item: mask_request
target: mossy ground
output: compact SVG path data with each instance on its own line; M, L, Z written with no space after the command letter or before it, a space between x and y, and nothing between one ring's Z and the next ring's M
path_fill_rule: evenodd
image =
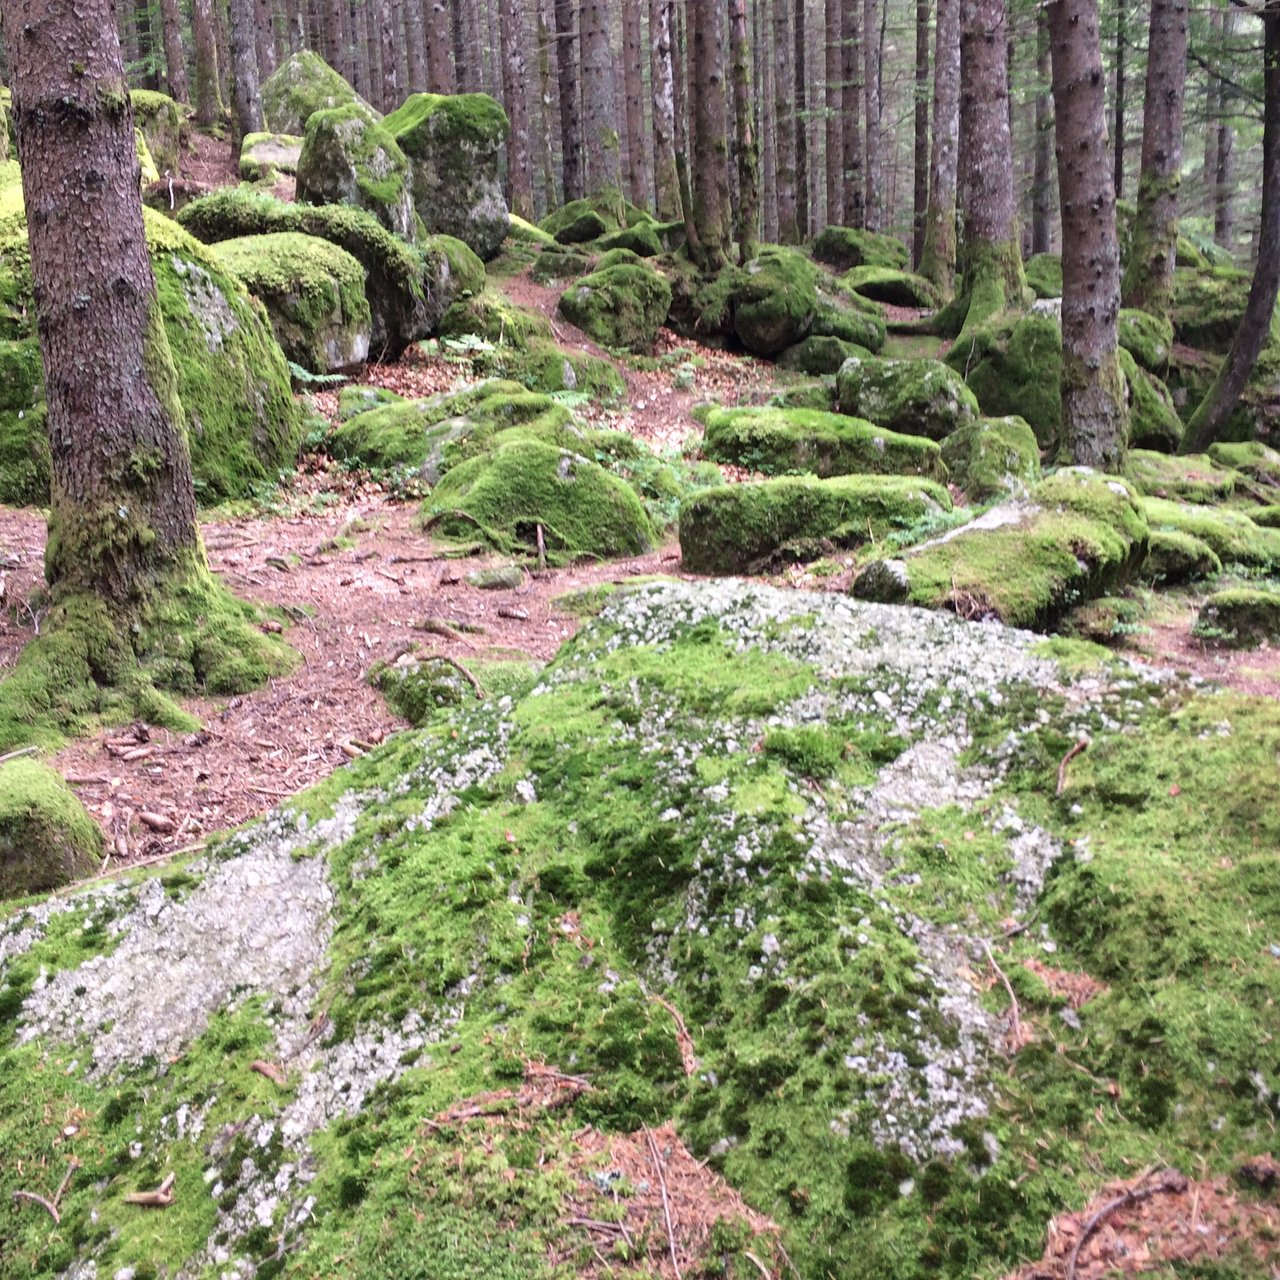
M36 760L24 757L0 763L0 900L44 892L97 872L103 849L103 834L59 773Z

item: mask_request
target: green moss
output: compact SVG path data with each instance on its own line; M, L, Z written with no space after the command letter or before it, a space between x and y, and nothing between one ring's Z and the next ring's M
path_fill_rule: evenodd
M1019 245L1016 239L1003 243L966 240L963 246L968 257L961 264L963 283L955 303L937 314L936 322L941 333L958 332L958 341L967 338L982 328L995 323L1006 310L1017 310L1023 305L1026 288Z
M731 310L733 333L748 351L759 356L775 356L804 339L813 327L818 304L816 271L804 255L796 250L767 245L739 270L730 274L731 285L728 300Z
M365 274L358 260L326 240L292 231L221 241L213 250L216 258L264 304L281 347L289 359L312 372L322 373L359 363L368 353L372 319L364 290Z
M853 547L911 526L933 513L950 510L951 500L945 488L933 481L903 477L847 475L824 480L808 477L793 477L727 486L693 497L681 511L680 534L683 565L688 572L720 574L755 572L767 564L811 559L834 548Z
M1158 376L1166 370L1173 345L1173 328L1170 320L1141 310L1122 309L1119 315L1118 332L1120 345L1132 355L1140 367Z
M494 345L507 345L526 352L535 340L551 341L552 335L551 323L541 314L512 302L496 290L485 290L466 299L453 303L441 319L438 331L441 337L477 336Z
M573 284L560 296L559 309L562 315L602 346L642 353L650 350L671 306L672 290L663 276L646 266L621 264L596 271Z
M1014 416L1003 418L981 418L960 426L943 441L941 456L953 480L973 502L983 502L1006 495L1020 495L1040 478L1040 455L1035 435L1023 419Z
M1028 258L1024 268L1026 283L1033 291L1038 299L1061 298L1063 291L1063 281L1061 257L1054 253L1041 253Z
M625 226L625 213L618 198L611 194L572 201L547 215L539 224L540 229L562 244L578 244L597 240L602 236L622 230Z
M578 558L641 554L654 544L654 532L637 495L626 483L580 455L535 441L512 441L455 466L442 478L422 512L423 525L442 534L473 540L478 535L500 550L533 549L539 525L549 554L561 562Z
M901 242L892 237L859 229L829 225L814 239L810 251L814 259L843 271L860 267L869 267L904 270L909 266L907 251Z
M1152 530L1162 529L1189 534L1208 544L1225 565L1236 564L1247 568L1267 570L1280 565L1280 532L1259 527L1243 513L1223 508L1210 508L1187 505L1163 499L1150 497L1143 500L1142 507Z
M383 694L392 710L415 727L420 727L444 708L457 706L476 698L476 692L456 666L441 658L431 657L419 658L408 655L394 663L378 663L369 671L368 681Z
M807 409L829 412L835 411L835 394L834 377L820 381L804 383L782 389L771 396L768 402L769 407Z
M133 90L130 94L135 123L145 138L147 148L159 174L178 175L180 156L180 135L182 120L178 104L170 97L162 93L146 90Z
M159 181L160 173L152 156L144 134L140 128L135 128L135 150L140 172L140 183L144 188Z
M340 388L338 392L338 417L341 422L345 422L358 415L385 405L403 403L405 398L387 388L370 385L348 385Z
M1270 504L1253 509L1250 516L1258 526L1269 528L1280 528L1280 504Z
M871 358L873 353L867 348L837 337L812 335L784 352L778 360L779 367L812 375L833 374L837 372L845 360L851 358Z
M842 366L836 380L838 406L841 412L869 420L886 429L941 440L959 427L978 416L978 401L960 376L941 362L926 359L866 360L851 359Z
M1173 403L1172 395L1161 380L1140 366L1128 350L1122 348L1117 352L1119 368L1125 380L1129 401L1129 443L1134 447L1167 451L1175 450L1182 436L1182 424Z
M1145 496L1172 499L1199 504L1213 504L1230 499L1235 487L1235 473L1216 465L1210 457L1204 454L1175 456L1157 453L1135 448L1126 457L1125 475Z
M1190 534L1170 530L1156 529L1151 533L1147 558L1142 571L1144 578L1159 584L1171 585L1214 576L1222 572L1222 562L1212 548L1204 541Z
M863 347L874 355L884 349L887 333L885 322L879 314L849 304L861 295L845 294L841 299L819 292L811 334L812 337L833 337ZM867 305L873 307L878 305L868 301Z
M530 272L531 279L540 284L548 284L588 274L592 268L592 259L586 255L562 250L557 246L553 249L544 249L535 259Z
M344 106L353 102L361 103L367 107L347 82L317 54L310 50L302 50L291 55L262 84L262 104L267 126L273 132L296 135L303 135L310 116L316 111Z
M1234 588L1213 593L1204 601L1193 632L1202 640L1242 648L1251 648L1263 643L1273 644L1280 640L1280 592L1245 588Z
M842 276L841 282L845 287L874 301L901 307L931 309L939 304L938 291L930 281L906 271L874 266L854 267Z
M38 340L34 336L19 340L0 340L0 502L16 506L47 503L49 490L50 460L46 433L42 364Z
M663 245L655 226L648 222L642 222L635 226L631 226L604 235L598 239L595 247L606 253L613 250L622 249L632 252L641 258L655 257L663 253Z
M486 268L478 255L465 243L455 237L443 234L436 234L422 239L419 248L429 258L434 255L441 255L448 269L448 281L437 280L437 290L443 287L449 297L462 297L479 294L486 285Z
M855 473L916 475L944 482L948 475L936 443L917 436L901 435L844 415L807 409L745 408L712 408L706 415L702 453L713 461L733 464L770 475L805 472L822 477Z
M265 132L248 133L242 140L239 164L239 175L243 181L254 182L268 180L274 173L296 174L303 143L302 136Z
M1171 317L1176 340L1191 347L1224 355L1229 349L1244 313L1251 282L1250 274L1229 268L1216 268L1208 272L1180 269L1175 272ZM1273 316L1271 328L1271 343L1280 339L1280 327Z
M1220 467L1232 469L1258 483L1265 486L1280 487L1280 452L1256 441L1234 443L1217 442L1209 446L1208 457Z
M96 872L104 847L103 835L73 792L53 769L27 757L0 763L0 900L45 892Z
M509 214L510 234L511 239L542 248L546 248L556 243L553 237L539 227L514 214Z

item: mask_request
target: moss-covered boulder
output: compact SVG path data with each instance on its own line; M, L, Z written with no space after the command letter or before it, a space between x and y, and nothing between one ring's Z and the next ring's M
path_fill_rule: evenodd
M368 682L381 692L394 712L415 727L421 726L443 709L475 701L477 693L459 667L443 658L409 653L392 663L378 663L369 671Z
M837 337L811 334L808 338L783 352L777 363L782 368L815 376L835 373L848 358L871 358L873 353L864 347Z
M642 258L656 257L663 252L663 244L654 225L648 222L641 222L634 226L629 226L600 237L595 247L604 252L616 249L627 249Z
M1141 571L1143 578L1160 585L1174 585L1214 576L1222 572L1222 562L1212 548L1204 541L1190 534L1157 528L1150 535L1148 554Z
M1175 338L1178 342L1200 350L1223 354L1228 351L1244 314L1252 279L1251 274L1230 268L1215 268L1208 271L1181 269L1175 271L1172 317ZM1273 316L1271 328L1271 342L1280 341L1280 324Z
M451 305L442 318L437 331L442 338L457 338L472 335L496 346L508 345L525 352L534 340L550 341L553 335L550 322L540 313L514 303L497 290L483 290Z
M813 259L842 271L860 267L873 267L905 271L909 265L907 250L901 241L889 236L860 229L828 225L814 240L811 247Z
M1183 432L1183 426L1174 404L1172 394L1162 380L1139 364L1129 351L1122 348L1118 353L1119 364L1125 379L1129 413L1129 442L1134 448L1171 452L1178 448Z
M797 250L766 246L736 274L730 297L733 332L745 348L754 355L775 356L802 341L812 330L817 307L817 275L811 263Z
M1003 418L982 418L973 420L957 428L942 443L941 456L953 480L973 502L985 502L1003 496L1023 496L1041 476L1039 447L1034 434L1023 419L1011 416Z
M1208 453L1210 459L1219 466L1232 469L1259 485L1271 487L1280 487L1280 451L1256 441L1238 442L1217 442L1209 446Z
M1142 509L1152 531L1162 530L1189 534L1207 544L1224 564L1266 571L1280 567L1280 530L1260 526L1241 511L1223 507L1212 507L1182 503L1167 499L1147 497L1142 500Z
M383 122L412 164L414 205L428 232L448 234L462 240L484 261L494 257L509 231L509 213L499 178L499 158L510 127L503 108L486 94L439 95L416 93Z
M365 296L363 268L351 255L325 240L292 231L223 241L212 249L216 257L265 306L277 338L287 357L310 372L321 373L346 368L363 361L368 355L372 324L369 305Z
M135 142L135 152L139 168L139 176L140 185L144 191L160 182L161 175L153 159L144 134L140 128L135 128L134 134Z
M807 475L730 485L694 496L680 511L680 538L683 568L688 572L714 574L753 572L784 563L809 560L837 549L855 547L919 523L952 507L946 488L930 480L896 476L841 475L822 480Z
M314 112L308 120L297 170L296 192L298 201L314 204L342 204L364 209L373 214L385 228L407 240L414 238L415 229L412 175L408 159L375 113L361 103L355 102Z
M448 470L421 511L424 526L434 533L471 540L479 536L497 549L534 551L540 528L548 555L558 561L643 554L655 544L655 534L641 501L630 485L580 454L537 441L516 440L486 451Z
M961 377L941 362L928 359L854 359L847 360L836 376L837 401L840 412L866 419L889 430L941 440L979 415L978 402Z
M1167 367L1173 344L1173 329L1171 321L1164 317L1133 309L1122 309L1119 314L1118 335L1120 345L1131 354L1140 367L1157 376L1162 376Z
M625 209L621 200L613 197L595 197L574 200L549 213L539 224L540 229L550 235L560 244L570 245L584 244L626 228Z
M1280 644L1280 592L1247 588L1234 588L1213 593L1205 601L1200 610L1194 630L1195 634L1206 642L1240 648L1253 648L1263 644Z
M1044 315L1031 314L979 329L955 342L945 360L949 367L961 373L979 402L983 414L993 417L1020 416L1030 425L1042 450L1055 450L1061 429L1061 390L1062 346L1060 326L1055 318Z
M899 474L945 481L948 475L937 444L918 436L898 434L846 415L801 408L742 407L712 409L706 414L702 453L708 459L776 476L803 471L823 478L846 474Z
M164 93L148 90L133 90L130 94L135 124L145 138L148 150L160 176L178 174L181 149L182 116L176 101Z
M1028 258L1024 266L1025 281L1039 299L1061 298L1063 291L1063 281L1061 257L1054 253L1041 253Z
M248 133L242 141L239 163L239 174L242 180L252 182L267 180L275 173L296 174L302 151L303 141L302 136L267 132Z
M1081 469L1067 469L1045 478L1025 498L995 506L974 520L905 552L900 558L874 561L857 575L851 588L857 598L951 610L967 618L997 619L1015 627L1047 627L1068 608L1083 599L1107 593L1132 575L1146 559L1149 531L1140 499L1125 482Z
M0 763L0 900L45 893L99 871L104 849L103 834L58 772L33 759L21 758Z
M873 354L880 353L885 343L888 332L880 306L849 290L838 296L819 288L810 337L833 337L861 347Z
M359 103L372 110L346 81L316 53L310 50L302 50L291 55L262 83L262 103L266 126L271 132L302 136L313 112Z
M552 247L556 243L553 237L539 227L512 212L509 216L509 238L514 242L543 249Z
M404 403L404 397L388 388L373 385L350 384L340 387L338 393L338 420L344 422L370 410L390 404Z
M566 250L558 245L543 249L535 260L530 270L530 276L537 284L552 284L590 274L592 267L592 259L587 255Z
M847 288L873 301L907 308L930 309L938 305L939 297L936 287L924 278L906 271L874 266L860 266L850 270L841 277L841 283Z
M619 264L596 271L573 284L562 294L559 303L560 313L603 347L642 353L650 351L671 307L672 291L665 278L653 269L637 264Z
M1170 499L1197 504L1216 504L1231 498L1235 488L1236 473L1218 465L1206 454L1174 456L1142 449L1131 449L1126 457L1125 476L1144 496Z
M590 396L594 403L611 408L621 403L626 394L626 380L618 366L609 359L563 348L552 341L534 337L523 351L504 346L474 355L473 363L480 372L515 380L530 390L548 393L563 392L579 392Z

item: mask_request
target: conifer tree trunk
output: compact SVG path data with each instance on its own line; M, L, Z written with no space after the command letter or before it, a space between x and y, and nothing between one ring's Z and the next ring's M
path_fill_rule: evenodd
M380 73L376 98L383 112L388 113L395 110L403 99L398 73L398 53L392 9L392 0L365 0L370 9L370 16L376 27L380 57Z
M778 238L782 244L795 244L799 238L797 183L795 84L793 56L792 10L788 0L773 0L774 37L773 42L775 88L774 97L777 207L778 211Z
M676 24L672 41L675 96L675 156L688 252L695 262L700 260L700 248L694 213L689 160L689 117L688 113L689 85L688 33L686 29L686 6L677 6L674 13Z
M256 18L253 0L229 0L228 18L231 50L232 101L233 105L232 155L238 159L241 140L249 133L264 129L256 45Z
M645 127L643 72L643 36L641 14L641 0L624 0L622 7L623 37L623 77L628 150L627 183L631 202L647 209L650 205L650 194Z
M763 171L762 178L763 195L762 206L763 236L767 242L776 243L778 239L777 174L774 66L768 36L772 29L770 17L769 0L758 0L754 6L756 83L758 87L760 110L760 134Z
M656 211L661 220L672 221L681 217L679 186L675 157L675 92L672 56L672 23L674 0L650 0L650 72L652 100L653 146Z
M408 77L405 87L408 93L425 91L428 86L425 33L424 5L411 0L403 6L403 24L405 39Z
M582 85L584 131L586 136L587 188L592 194L617 200L620 221L621 209L621 167L613 63L610 49L608 0L583 0L581 7Z
M1062 458L1068 462L1116 472L1123 466L1128 427L1125 385L1117 357L1120 271L1113 180L1109 164L1097 0L1051 0L1046 9L1050 33L1062 231L1063 296L1062 301Z
M552 35L551 0L537 0L537 49L540 92L539 97L539 125L541 149L541 179L542 195L541 212L545 213L557 206L557 189L555 167L555 147L554 130L556 85L552 70L552 61L554 41Z
M863 17L863 58L864 62L863 93L866 131L865 154L865 192L864 219L867 230L880 231L882 223L881 209L884 192L881 156L881 99L880 86L881 52L877 32L877 0L864 0Z
M41 211L27 223L36 315L43 364L52 478L46 570L56 600L85 592L109 601L116 618L124 623L159 582L200 559L191 468L176 383L143 227L133 120L110 0L4 0L3 18L26 208Z
M725 78L724 23L720 0L689 0L687 7L691 46L691 119L693 127L693 166L691 180L699 265L707 272L718 272L728 264L731 239L728 168L728 128Z
M807 238L810 232L809 168L807 135L808 121L805 0L794 0L792 31L795 51L794 62L795 87L793 120L795 136L795 166L796 219L797 237L801 240Z
M956 257L956 215L959 113L960 51L959 0L937 0L937 15L935 28L934 89L934 117L931 143L929 197L926 215L925 240L918 271L939 288L946 301L953 294Z
M1037 81L1040 88L1035 101L1035 139L1032 187L1032 254L1049 253L1052 243L1052 183L1051 162L1053 151L1054 122L1051 97L1049 91L1051 71L1047 21L1042 8L1037 16Z
M500 15L503 58L504 99L510 125L507 147L507 171L510 207L513 213L527 220L533 216L533 199L529 105L527 93L523 47L524 39L521 0L501 0Z
M751 66L746 0L731 0L730 33L738 183L738 205L736 227L740 261L744 262L755 256L758 238L759 212L759 168L758 151L753 126L750 78Z
M841 104L841 0L825 0L824 42L825 102L825 163L826 197L825 224L840 225L843 214L843 150Z
M1116 199L1123 199L1125 163L1127 22L1126 0L1118 0L1116 12L1116 35L1114 56L1115 76L1113 145L1114 149L1113 182Z
M562 185L565 202L582 198L585 192L582 126L579 85L580 55L574 21L574 8L572 0L555 0L556 46L558 71L562 154Z
M290 55L308 47L307 24L308 13L306 0L286 0L285 10L286 18L286 46Z
M1264 104L1262 198L1257 260L1246 308L1230 348L1208 393L1189 421L1181 446L1182 453L1200 452L1219 439L1255 367L1258 358L1268 338L1280 286L1280 0L1268 0L1262 12L1264 35Z
M923 256L929 184L929 103L928 99L930 12L929 0L916 0L916 47L914 125L915 156L913 194L913 229L912 264L918 269Z
M1178 196L1181 180L1183 108L1188 32L1188 0L1152 0L1138 198L1128 265L1123 284L1124 304L1166 317L1171 306L1177 234Z
M198 125L208 128L221 114L223 107L220 89L217 36L211 0L192 0L192 19L195 54L195 118Z
M1216 124L1216 141L1211 182L1214 198L1214 243L1225 249L1231 250L1234 231L1234 195L1233 162L1235 131L1226 116L1226 94L1219 90L1219 118ZM1229 41L1234 31L1236 14L1234 9L1229 9L1225 14L1219 15L1223 42Z
M478 92L482 86L478 0L453 0L448 9L444 9L443 24L438 17L428 21L427 38L427 55L429 84L441 70L431 59L437 56L431 52L441 40L448 46L451 37L455 74L452 80L458 92ZM434 14L434 8L430 8L428 14Z
M160 6L161 24L166 63L166 79L168 92L175 100L185 103L189 101L189 94L182 38L181 17L177 0L161 0Z
M843 217L846 225L861 229L865 224L865 195L863 153L863 74L861 20L861 0L842 0L842 62L843 166L844 182ZM957 36L957 80L958 76L958 40ZM947 0L954 4L959 0Z
M266 79L276 68L278 64L273 6L272 0L256 0L256 18L259 71L260 80Z
M1215 183L1218 166L1217 151L1220 123L1221 95L1219 77L1218 56L1222 43L1222 12L1215 5L1210 12L1210 31L1206 71L1205 117L1206 121L1202 175L1207 203L1208 214L1212 219L1216 203Z

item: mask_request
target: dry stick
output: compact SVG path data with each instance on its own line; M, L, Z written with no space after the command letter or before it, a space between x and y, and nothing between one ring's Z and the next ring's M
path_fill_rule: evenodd
M11 751L3 755L0 755L0 765L10 760L38 752L39 746L32 745Z
M12 1194L12 1198L15 1203L26 1201L38 1205L46 1210L56 1224L60 1224L60 1214L55 1204L39 1194L22 1190L15 1190Z
M436 654L432 656L453 666L468 680L476 694L478 700L484 700L484 692L479 680L461 663L453 658L443 654Z
M1128 1207L1161 1192L1181 1192L1187 1187L1187 1178L1176 1169L1166 1167L1159 1181L1148 1186L1135 1186L1104 1204L1088 1220L1068 1259L1065 1280L1075 1280L1077 1258L1083 1246L1106 1219L1119 1209Z
M766 1280L772 1280L772 1274L761 1260L753 1252L743 1249L744 1256L754 1264Z
M546 552L543 526L540 523L536 525L536 538L538 565L540 570L545 570L546 566Z
M157 1189L151 1191L127 1194L124 1198L125 1203L151 1207L163 1208L168 1206L174 1201L173 1186L175 1179L175 1174L169 1173Z
M66 1172L53 1199L53 1205L57 1207L70 1183L75 1170L81 1167L79 1160L73 1158L70 1163Z
M1082 738L1075 743L1062 759L1058 769L1056 795L1060 798L1066 787L1066 770L1070 761L1087 749L1089 744L1088 739Z
M666 1180L663 1167L656 1143L649 1127L645 1124L645 1133L660 1184L665 1224L668 1238L670 1253L676 1280L682 1280L682 1274L678 1264L675 1239L670 1210Z
M63 896L77 889L96 883L101 880L113 878L129 871L169 860L182 855L203 850L207 844L206 839L173 850L134 861L116 868L104 874L97 875L73 882L54 891L50 896L57 897Z
M1021 1045L1021 1035L1020 1012L1018 1003L1012 987L1006 975L996 961L989 945L984 938L980 943L993 970L1003 985L1011 1001L1011 1011L1013 1022L1013 1036L1015 1047Z

